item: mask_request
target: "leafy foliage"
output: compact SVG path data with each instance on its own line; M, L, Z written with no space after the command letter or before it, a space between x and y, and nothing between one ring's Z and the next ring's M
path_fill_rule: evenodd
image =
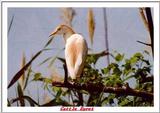
M96 67L96 63L100 58L105 56L106 55L102 54L96 53L98 54L91 54L87 56L83 73L80 79L75 82L81 85L84 84L94 84L100 86L100 85L104 85L110 87L123 87L127 84L138 90L153 93L153 83L152 66L149 61L150 60L145 59L142 53L136 53L131 57L126 59L124 54L116 53L113 57L113 62L108 65L109 66L102 68L104 69L97 69ZM53 79L44 77L40 72L36 72L31 71L31 68L28 68L28 74L32 73L33 77L32 81L39 82L37 81L42 82L44 86L44 90L48 90L52 95L53 96L51 101L47 103L44 103L41 105L46 106L67 105L67 106L74 105L74 106L79 105L79 103L80 99L78 95L79 93L83 95L83 105L88 106L121 106L153 106L153 100L150 100L145 98L133 96L129 96L124 94L119 94L92 92L81 90L80 91L75 89L57 87L50 84L52 84L52 80ZM12 105L13 101L14 100L14 102L19 100L21 104L19 105L25 105L23 101L27 98L30 103L33 103L32 106L37 104L35 104L36 101L22 95L25 95L21 88L18 84L18 90L19 98L15 99L8 101L8 105ZM56 58L63 63L66 61L62 58ZM132 82L127 82L131 80L135 80L134 87ZM69 78L68 81L72 81Z

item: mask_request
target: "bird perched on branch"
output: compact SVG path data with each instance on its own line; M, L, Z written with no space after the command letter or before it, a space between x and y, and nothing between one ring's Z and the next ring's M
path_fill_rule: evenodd
M63 37L65 41L65 56L67 67L69 74L69 76L73 79L78 79L80 77L83 70L86 57L87 56L88 48L86 41L83 36L74 32L72 28L66 25L59 25L51 34L50 36L61 35L63 35Z

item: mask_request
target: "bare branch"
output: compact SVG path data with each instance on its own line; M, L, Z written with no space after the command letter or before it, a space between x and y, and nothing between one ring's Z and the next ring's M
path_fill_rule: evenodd
M149 44L139 41L136 42L143 44L147 46L151 46L151 44Z
M91 92L101 92L110 93L114 93L120 95L127 95L136 96L149 99L153 100L153 93L151 93L143 91L136 90L129 87L128 85L124 87L109 87L101 85L89 84L81 84L83 85L77 84L66 83L58 82L54 82L53 81L52 86L61 87L70 88L80 90L85 90Z

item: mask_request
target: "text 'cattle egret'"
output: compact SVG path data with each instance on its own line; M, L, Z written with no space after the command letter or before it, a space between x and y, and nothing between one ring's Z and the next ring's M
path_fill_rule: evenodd
M69 74L69 76L73 79L75 79L79 78L83 70L85 60L87 55L88 47L85 39L80 34L76 34L71 27L70 27L66 25L60 25L54 30L56 31L52 32L50 36L53 36L59 34L59 35L63 35L63 37L65 41L65 56L67 67Z

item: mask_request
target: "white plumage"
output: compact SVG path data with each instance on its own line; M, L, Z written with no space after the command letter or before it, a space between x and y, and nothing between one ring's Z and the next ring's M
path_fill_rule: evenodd
M69 75L72 79L76 79L80 77L84 67L85 61L87 54L88 49L86 41L80 34L76 34L71 28L65 25L61 25L57 27L55 31L51 34L51 36L57 34L62 34L64 38L66 43L65 48L65 56L67 67L69 74Z
M65 49L65 55L67 66L68 71L70 76L71 76L72 79L77 79L75 78L80 77L80 75L82 72L84 65L85 58L87 54L87 44L85 40L81 35L77 34L74 34L70 36L71 37L67 39Z

